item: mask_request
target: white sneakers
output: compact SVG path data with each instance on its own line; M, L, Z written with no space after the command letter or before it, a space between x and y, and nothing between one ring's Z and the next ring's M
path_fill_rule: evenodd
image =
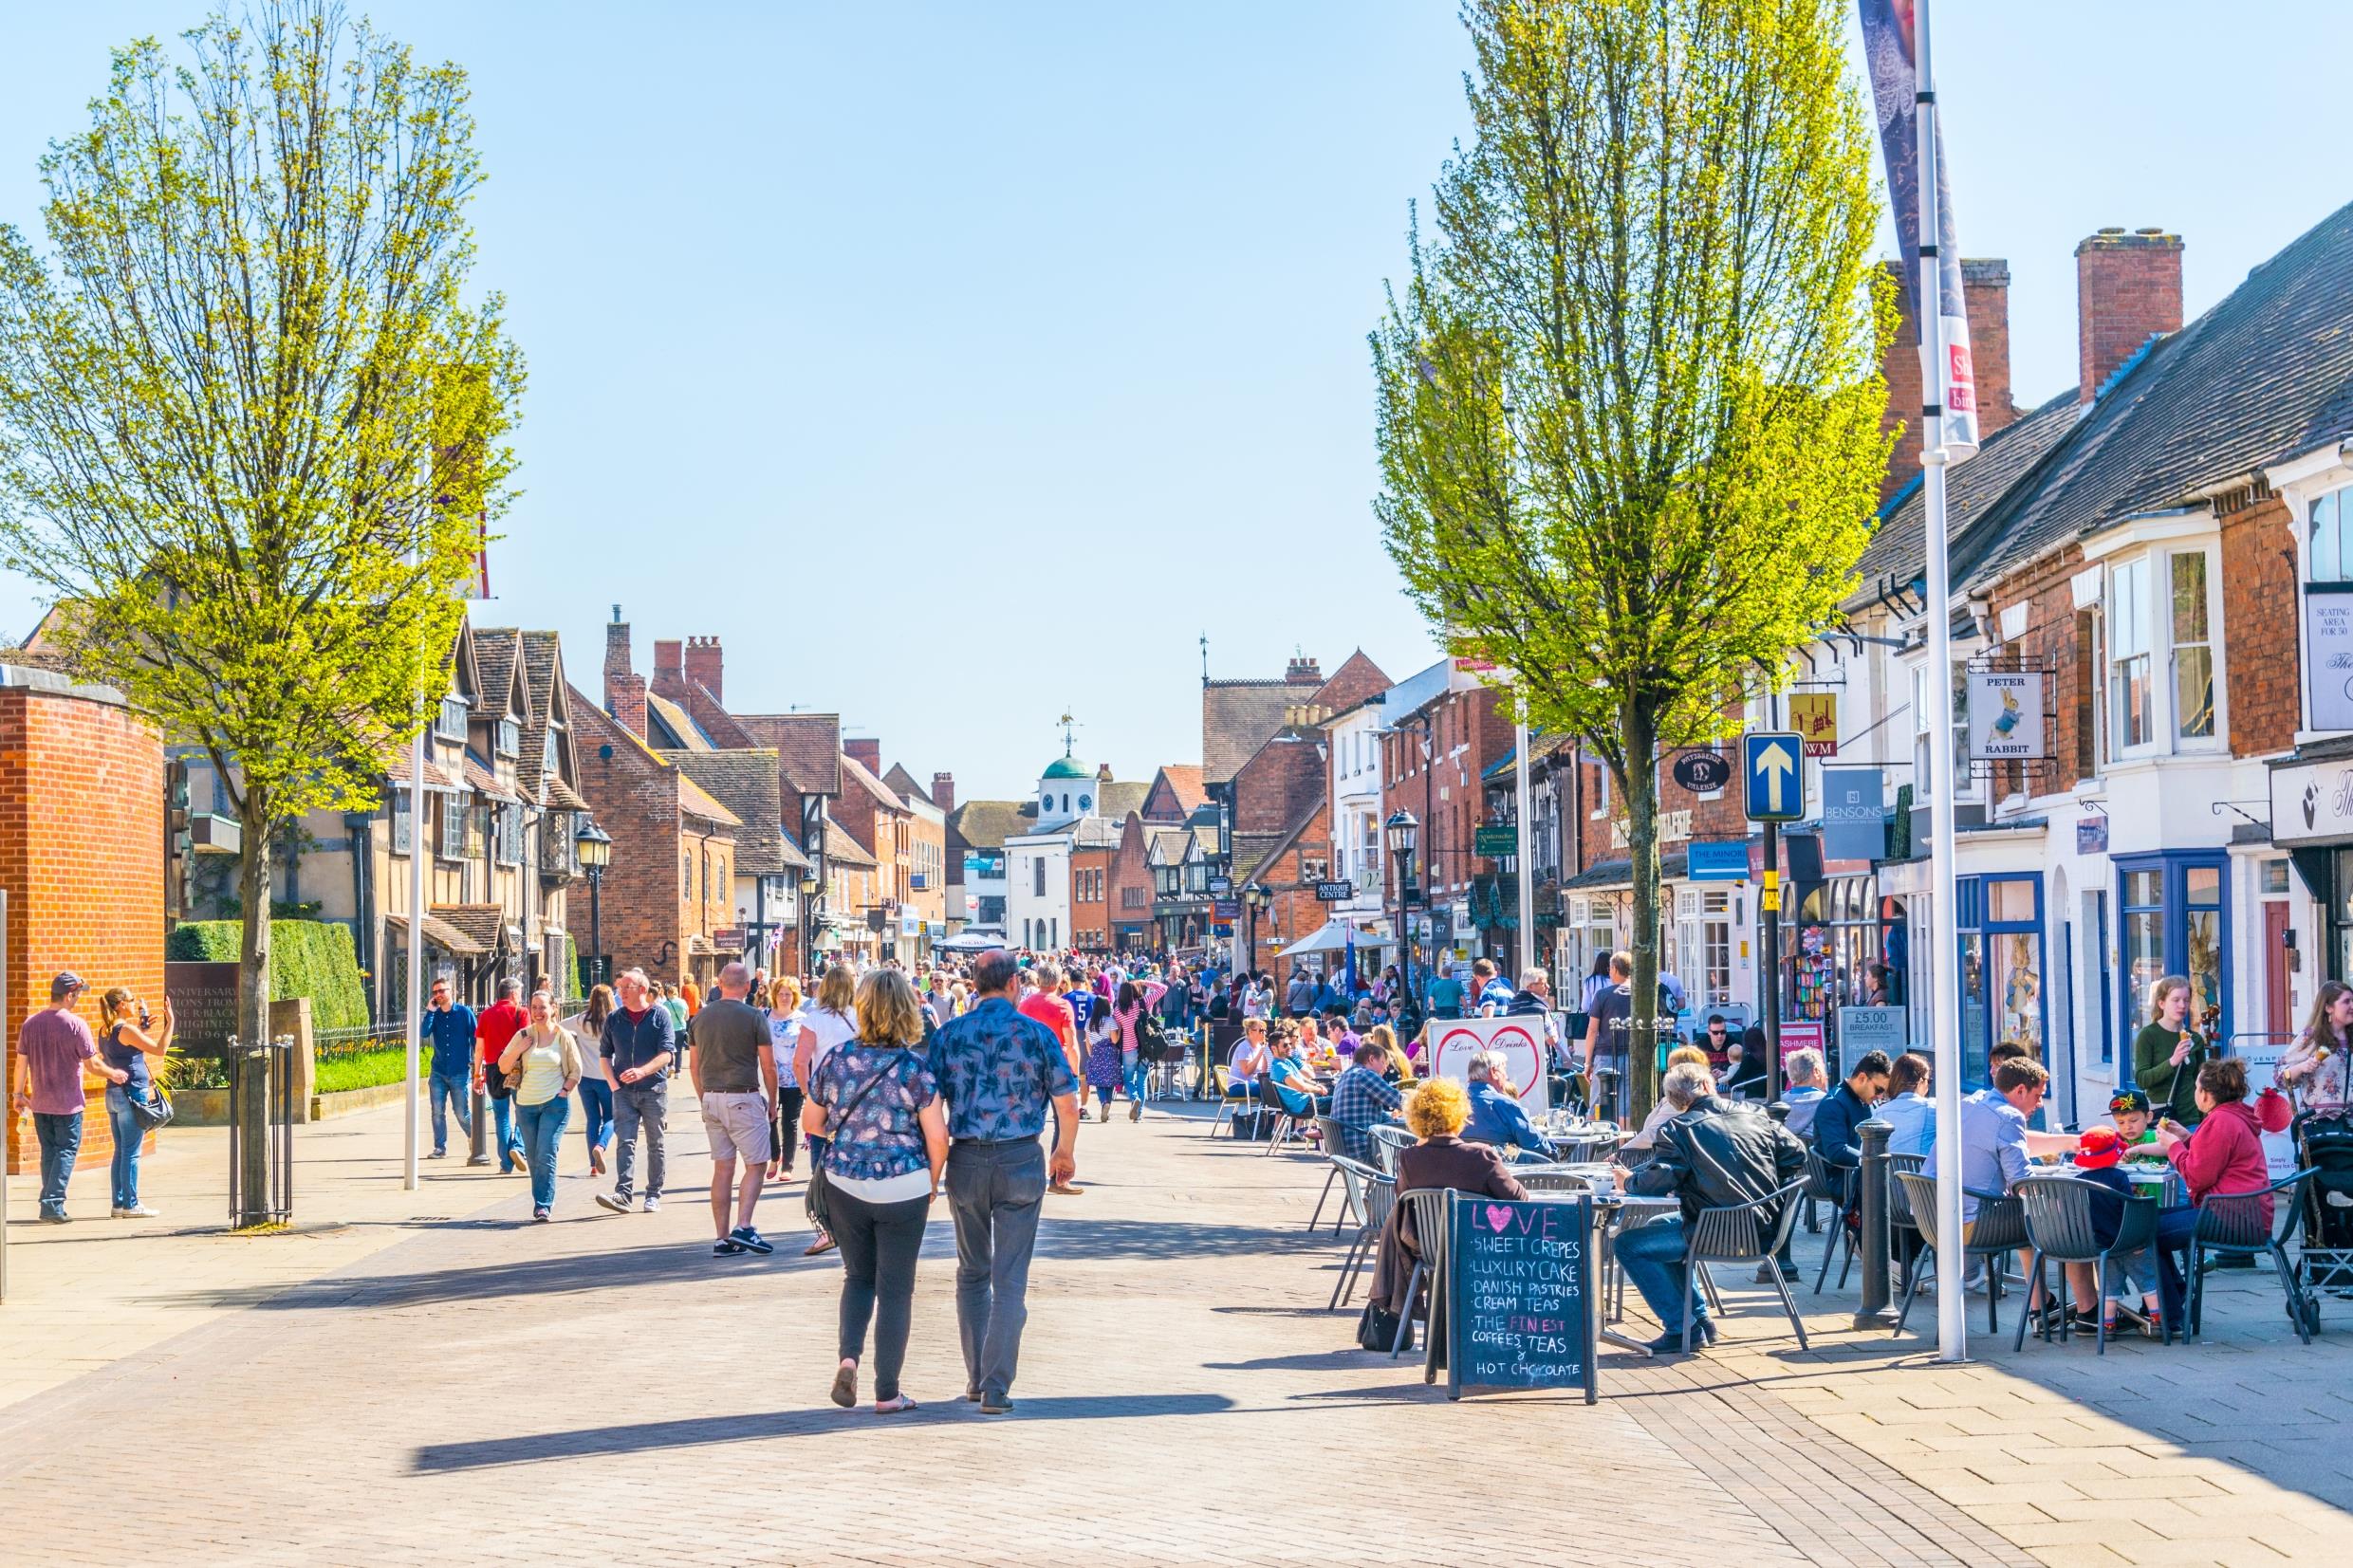
M112 1210L112 1218L119 1219L150 1218L159 1217L157 1211L143 1205L131 1208L117 1208Z

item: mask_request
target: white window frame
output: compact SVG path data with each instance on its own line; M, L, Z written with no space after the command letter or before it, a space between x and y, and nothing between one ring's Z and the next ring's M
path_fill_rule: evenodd
M1952 715L1965 689L1966 655L1955 654L1952 660L1953 690L1946 694L1941 710L1929 699L1926 658L1904 661L1913 724L1914 804L1923 804L1935 798L1931 786L1936 781L1929 726L1939 711L1952 716L1955 804L1975 802L1983 793L1978 781L1968 773L1966 716Z
M2160 544L2106 562L2105 594L2100 608L2104 649L2103 761L2129 761L2171 755L2226 751L2229 743L2227 658L2218 541L2209 540ZM2211 734L2186 736L2179 734L2179 646L2174 641L2173 585L2177 561L2194 555L2205 561L2205 639L2214 694ZM2146 738L2127 744L2121 742L2126 706L2120 666L2132 659L2146 660L2148 689ZM2121 585L2127 572L2147 585L2140 603L2132 602Z

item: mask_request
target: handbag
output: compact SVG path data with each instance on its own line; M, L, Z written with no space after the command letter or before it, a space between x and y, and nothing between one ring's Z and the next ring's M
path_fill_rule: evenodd
M805 1194L805 1202L813 1213L823 1215L830 1185L825 1169L825 1157L812 1158L811 1170ZM888 1062L875 1071L839 1113L830 1113L830 1126L839 1128L867 1095L891 1070Z
M1399 1316L1368 1301L1357 1327L1357 1341L1361 1348L1369 1351L1389 1351L1396 1345L1399 1327Z
M137 1127L142 1134L159 1129L172 1121L176 1113L173 1103L161 1087L151 1080L146 1097L136 1096L125 1090L125 1100Z

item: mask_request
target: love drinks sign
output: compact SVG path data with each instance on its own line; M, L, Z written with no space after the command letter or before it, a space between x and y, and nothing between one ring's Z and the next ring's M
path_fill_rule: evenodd
M1598 1397L1594 1370L1594 1318L1591 1305L1593 1210L1589 1197L1548 1201L1503 1202L1456 1191L1451 1197L1444 1298L1449 1398L1458 1398L1463 1388L1582 1388L1589 1404Z

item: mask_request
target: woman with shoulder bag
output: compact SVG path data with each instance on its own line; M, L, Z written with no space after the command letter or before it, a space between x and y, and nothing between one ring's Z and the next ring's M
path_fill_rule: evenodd
M874 1333L876 1414L891 1414L917 1408L899 1389L909 1334L917 1259L948 1151L944 1108L926 1061L910 1048L922 1039L922 1008L909 981L895 969L872 970L857 989L858 1038L830 1051L808 1080L802 1126L823 1148L810 1185L824 1188L824 1211L845 1265L839 1318L839 1363L830 1397L844 1410L856 1404L858 1374L871 1319Z
M165 1000L161 1030L151 1036L147 1031L152 1022L142 1004L126 988L115 987L103 994L102 1009L109 1025L101 1044L101 1058L108 1072L125 1075L110 1082L104 1097L114 1148L111 1174L113 1191L112 1218L155 1218L157 1212L141 1205L138 1195L138 1164L145 1132L168 1119L167 1102L160 1102L160 1091L154 1079L147 1058L164 1059L176 1027L172 1005Z
M534 1222L546 1222L551 1217L558 1153L568 1118L569 1096L582 1079L584 1064L576 1037L555 1022L552 1000L543 994L533 994L529 1004L529 1023L502 1052L496 1066L506 1077L515 1109L531 1185Z
M564 1023L581 1043L584 1069L578 1088L583 1109L590 1171L601 1176L606 1171L605 1153L615 1136L613 1087L606 1076L601 1042L603 1025L617 1005L611 987L601 984L593 987L581 1013Z

